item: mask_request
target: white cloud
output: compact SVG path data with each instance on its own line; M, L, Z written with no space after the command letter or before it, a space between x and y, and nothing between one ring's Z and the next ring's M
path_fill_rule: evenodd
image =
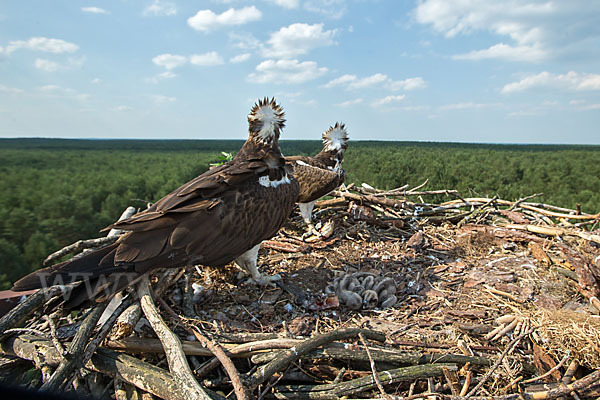
M91 83L94 84L98 84L102 81L98 78L95 78L91 80Z
M81 7L81 11L83 12L95 14L108 14L110 13L106 10L105 9L93 6L89 6L91 7Z
M502 43L500 43L483 50L475 50L468 53L455 55L451 58L458 60L471 60L494 59L502 59L510 61L519 61L538 62L546 59L548 55L547 51L543 49L538 45L529 46L525 45L521 46L512 46Z
M212 11L207 9L198 11L195 15L187 20L189 26L197 30L206 32L217 29L224 26L242 25L254 21L260 20L262 17L262 13L254 6L251 6L238 9L231 8L221 14L217 14Z
M333 19L339 19L346 13L347 9L346 4L346 0L306 0L304 3L304 9L308 11L318 13L326 16Z
M406 90L406 91L425 88L427 85L424 79L420 77L416 77L414 78L408 78L404 80L395 81L390 79L389 84L390 89L395 91L400 90Z
M207 53L195 55L190 56L190 63L194 65L201 66L213 66L220 65L224 64L224 60L216 51L212 51Z
M129 106L125 105L121 105L111 108L111 111L126 112L133 111L133 108Z
M481 103L465 102L460 103L456 103L443 105L439 107L439 110L445 111L454 110L481 109L502 106L498 103Z
M289 9L293 9L298 8L299 4L299 0L270 0L268 1L276 5Z
M421 77L409 78L397 81L391 79L386 75L381 73L377 73L360 79L355 75L346 74L330 81L323 86L326 88L330 88L340 86L345 87L347 90L360 89L382 85L394 91L401 90L412 90L426 87L426 83Z
M145 16L173 16L177 14L177 8L175 3L171 2L158 0L154 0L153 3L145 8L142 13Z
M157 104L162 104L175 102L176 100L176 98L162 95L154 95L152 96L151 97L153 102Z
M256 68L256 73L249 73L248 80L255 83L289 83L296 84L305 82L316 79L327 72L327 68L323 67L318 67L316 62L310 61L300 62L297 60L290 60L284 59L282 60L267 60L260 63Z
M600 90L600 74L587 74L570 71L565 74L553 74L545 71L538 74L526 76L519 81L507 84L502 88L501 93L506 94L523 91L534 88L551 88L575 91Z
M335 30L329 30L323 31L323 24L315 24L311 25L303 23L295 23L286 27L282 27L279 31L272 33L267 43L269 46L262 49L262 55L268 58L291 58L308 53L312 48L334 45L333 37L337 34Z
M229 61L231 63L240 63L248 60L251 56L251 54L249 53L243 53L230 58Z
M348 100L334 105L345 108L350 107L354 105L360 104L364 101L363 100L362 98L356 98L358 99Z
M66 53L71 53L76 52L79 48L79 46L73 43L68 42L61 39L48 38L44 37L33 37L25 41L20 40L16 41L11 41L8 46L6 46L4 51L9 54L18 49L26 49L57 54Z
M157 84L158 83L162 80L175 78L177 75L171 71L167 71L160 73L151 78L148 78L147 81L151 83Z
M50 60L39 58L35 59L34 66L38 69L43 70L47 72L55 72L61 70L68 70L80 68L82 67L85 61L84 56L79 58L69 58L66 63L60 63Z
M88 94L80 93L74 89L70 88L66 88L56 85L45 85L38 88L39 92L41 92L44 96L61 98L65 98L74 99L80 101L85 101L92 97Z
M398 102L404 100L405 96L406 95L390 95L380 99L373 101L372 106L376 107L389 104L391 103Z
M431 25L433 29L449 38L453 38L459 35L467 35L484 30L504 39L487 48L474 50L464 54L454 55L455 59L473 60L488 59L500 59L512 61L539 62L552 58L564 57L574 52L583 57L591 57L588 42L597 41L600 36L596 17L600 11L600 3L586 0L555 1L543 0L508 0L504 1L488 0L424 0L419 2L414 11L414 18L418 23Z
M23 93L23 91L22 89L6 87L6 86L0 84L0 93L16 94Z
M44 59L39 59L39 58L35 60L34 65L37 69L43 70L49 72L54 72L60 69L60 68L59 64L53 61Z
M187 62L187 57L179 55L174 55L169 53L165 53L154 57L152 60L153 63L159 66L161 66L169 70L179 67L183 65Z

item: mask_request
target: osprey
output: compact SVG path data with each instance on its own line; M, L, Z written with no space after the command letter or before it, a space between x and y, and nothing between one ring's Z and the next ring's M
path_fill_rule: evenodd
M286 163L294 169L294 177L298 180L300 187L300 193L298 199L300 213L311 232L321 236L312 223L312 212L315 201L341 185L345 179L345 172L341 167L345 150L347 146L348 135L344 124L338 122L322 134L323 142L323 149L315 157L296 156L286 157Z
M15 283L13 290L22 291L59 283L63 284L80 281L86 281L77 287L65 305L70 308L88 300L102 301L109 295L122 289L144 274L160 267L179 267L198 264L219 267L234 260L249 273L254 281L263 285L278 277L263 276L257 271L256 256L260 242L274 236L291 212L299 193L299 187L281 153L278 140L285 121L283 109L272 99L265 98L256 102L248 116L249 130L248 139L233 160L206 172L178 188L155 203L149 208L108 227L128 231L116 243L88 253L80 257L31 273Z

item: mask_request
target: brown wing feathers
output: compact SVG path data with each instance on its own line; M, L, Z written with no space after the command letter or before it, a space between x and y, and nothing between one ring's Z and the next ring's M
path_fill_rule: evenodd
M289 215L298 196L299 189L297 181L291 176L287 176L285 164L278 145L279 134L284 125L283 111L274 100L265 99L257 102L248 118L250 126L248 139L234 160L201 175L177 189L158 201L150 208L122 221L113 224L106 229L118 228L129 232L113 245L91 252L76 260L72 260L32 273L15 283L14 290L24 290L40 287L58 276L75 281L74 273L88 272L97 277L122 271L142 274L154 268L201 264L218 266L228 263L263 240L274 235ZM126 282L116 277L111 279L121 288ZM85 294L79 293L78 302L86 299Z

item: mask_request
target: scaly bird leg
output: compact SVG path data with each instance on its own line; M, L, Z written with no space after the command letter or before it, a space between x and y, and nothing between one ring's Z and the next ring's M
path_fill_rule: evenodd
M258 271L257 264L258 252L261 244L258 244L235 259L235 263L239 268L250 276L250 281L261 286L266 286L271 284L275 281L281 280L281 276L277 274L271 276L262 274Z
M302 217L307 226L307 232L304 233L302 237L303 240L309 236L313 234L322 239L322 234L316 229L312 222L312 211L314 207L315 201L308 203L300 203L298 204L300 211Z

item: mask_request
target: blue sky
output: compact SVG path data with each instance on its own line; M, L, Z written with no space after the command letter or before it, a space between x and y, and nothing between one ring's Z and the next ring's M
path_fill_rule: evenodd
M600 144L600 2L587 0L549 1L517 0L340 0L84 1L5 1L0 8L0 137L29 137L189 139L246 138L247 129L246 115L257 98L274 95L286 111L287 123L282 139L318 139L322 131L338 120L346 123L351 139L518 143L567 143Z

